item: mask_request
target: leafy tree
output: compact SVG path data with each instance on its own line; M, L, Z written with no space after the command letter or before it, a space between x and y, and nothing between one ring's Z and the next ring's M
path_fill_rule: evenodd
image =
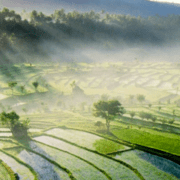
M175 116L175 109L173 109L172 114L173 112L173 116Z
M122 107L120 102L116 100L113 100L105 101L100 100L92 105L94 106L93 110L93 115L96 117L101 117L105 119L106 121L107 132L109 132L110 127L110 123L116 116L121 115L122 115L123 111L124 108Z
M161 106L158 107L159 111L161 110Z
M29 125L30 121L31 120L27 119L22 122L19 121L19 117L20 118L18 114L15 114L17 113L13 111L9 113L3 112L0 114L0 120L3 125L7 125L10 129L14 137L20 138L27 137L27 130L29 129Z
M21 92L24 93L25 88L25 84L24 86L20 86Z
M138 96L137 94L137 99L141 104L144 100L145 102L145 96L140 94Z
M157 117L156 116L152 116L151 119L154 123L157 119Z
M129 113L132 119L134 118L132 117L134 117L136 113L133 111L132 111Z
M169 124L173 124L175 120L173 119L168 121Z
M8 111L12 110L12 107L9 105L8 104L7 109Z
M143 112L143 111L139 113L139 117L143 118L142 119L142 120L146 118L148 120L152 118L153 117L152 114L145 112Z
M105 12L106 11L102 9L101 12L101 14L104 14Z
M10 81L12 82L8 82L8 86L10 87L12 91L12 96L13 94L13 89L17 84L17 82L15 81Z
M167 122L164 117L161 121L163 125L164 124Z
M147 105L149 106L150 109L152 106L152 104Z
M146 118L146 113L142 111L143 112L139 112L139 117L143 119L142 120Z
M25 113L29 112L28 111L26 108L22 108L22 109L24 112Z
M32 83L36 91L37 91L37 89L39 85L40 84L36 81Z
M76 82L74 80L70 85L72 89L75 87L76 87Z
M171 100L169 98L167 101L167 104L170 104L171 102Z
M129 100L130 98L131 103L133 103L134 95L129 95Z
M97 121L95 124L95 126L98 126L99 128L104 125L101 121Z
M84 111L85 110L85 106L87 103L86 102L82 102L80 105L81 110Z
M152 114L148 113L145 113L145 118L148 120L152 118Z
M102 94L101 96L101 100L104 101L108 101L109 97L107 94Z

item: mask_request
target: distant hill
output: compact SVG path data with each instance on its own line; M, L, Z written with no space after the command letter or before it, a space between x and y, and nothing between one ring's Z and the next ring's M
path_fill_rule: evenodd
M46 3L50 6L46 9L54 9L53 3L54 4L55 4L57 9L68 7L82 12L87 11L90 9L94 10L97 12L102 10L103 8L107 13L127 14L135 16L139 16L145 17L152 16L158 14L161 16L166 16L169 14L180 14L180 8L177 4L163 3L153 2L146 0L52 0L48 2L46 0ZM39 4L43 3L43 7L44 6L44 2L39 2L37 1L39 7Z
M166 51L173 48L173 57L168 52L168 56L172 59L176 54L179 57L174 47L178 48L180 41L180 15L169 15L166 17L157 15L146 18L138 16L138 17L122 14L113 14L101 12L96 12L92 10L87 12L79 12L77 11L67 12L63 9L54 11L54 13L50 15L34 10L30 13L26 19L14 11L4 8L0 13L0 63L33 62L35 59L39 61L50 61L53 55L54 62L57 59L62 59L65 61L73 61L82 58L87 60L86 50L95 50L101 53L104 53L108 51L116 51L121 52L130 48L142 48L147 50L143 52L142 51L133 57L131 56L133 53L133 49L126 53L130 57L135 58L141 53L143 57L147 56L147 52L153 55L151 48L158 49L166 48ZM94 54L94 52L90 52L90 54Z

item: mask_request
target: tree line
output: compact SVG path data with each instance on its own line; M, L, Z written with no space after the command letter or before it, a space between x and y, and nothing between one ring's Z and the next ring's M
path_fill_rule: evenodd
M176 38L176 42L180 40L179 36L180 20L180 15L169 15L166 17L162 17L157 15L146 18L130 16L131 15L115 14L110 14L103 11L98 13L93 11L81 13L77 11L74 11L66 13L64 9L56 10L51 15L47 15L42 12L38 12L35 10L29 13L23 12L19 14L12 10L5 8L0 12L0 56L7 56L4 52L5 50L9 52L14 53L21 52L39 54L47 54L42 49L39 43L45 40L54 42L63 47L68 48L68 40L76 39L76 40L102 43L102 40L111 41L120 45L135 43L161 44L174 41Z

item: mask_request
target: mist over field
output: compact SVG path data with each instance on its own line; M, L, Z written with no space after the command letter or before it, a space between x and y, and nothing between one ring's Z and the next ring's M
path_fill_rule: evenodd
M28 62L69 62L74 61L78 62L117 61L132 61L136 59L143 61L170 61L177 61L179 56L180 34L180 15L169 15L166 17L157 15L146 18L138 17L134 17L129 15L117 14L110 14L103 11L99 13L92 11L82 13L75 11L66 13L64 9L54 11L52 15L47 15L42 12L32 11L30 14L24 11L20 14L16 13L15 11L4 8L0 14L0 24L1 22L0 33L1 42L0 44L1 50L0 54L1 60L0 59L1 64L5 63Z
M30 12L17 12L4 8L0 13L0 179L10 180L14 179L63 180L117 180L121 179L134 180L165 180L176 180L180 178L180 145L179 141L180 129L180 64L179 60L180 54L180 15L156 16L143 17L112 13L89 11L77 11L67 12L63 9L56 10L51 14L34 10ZM77 0L80 5L83 1Z

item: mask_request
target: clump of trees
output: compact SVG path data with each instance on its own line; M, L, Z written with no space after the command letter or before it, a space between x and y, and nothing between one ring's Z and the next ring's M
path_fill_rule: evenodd
M150 113L145 112L141 111L143 112L139 112L139 117L143 119L141 120L145 119L149 120L150 118L154 123L157 119L158 118Z
M21 139L23 138L27 138L28 136L28 132L30 120L28 118L25 120L21 122L19 119L20 118L18 114L17 115L15 111L13 111L9 113L3 112L0 114L0 123L1 121L2 125L6 125L10 130L15 138Z
M8 86L9 86L12 92L12 96L13 94L13 89L17 84L17 82L15 81L10 81L12 82L8 82Z
M158 43L163 45L167 40L175 38L179 38L179 30L180 26L179 21L179 15L170 15L166 17L157 16L152 16L148 18L136 17L128 15L118 14L112 14L100 12L98 13L94 11L84 12L73 11L71 12L67 12L63 9L59 10L55 10L51 15L47 15L42 12L38 12L35 10L29 13L24 12L20 15L13 10L5 8L0 11L0 51L3 55L4 50L12 51L16 48L12 48L14 44L18 45L22 52L26 51L30 54L31 52L35 53L39 53L46 54L39 45L42 40L53 40L56 42L63 42L67 41L67 38L72 39L82 39L100 41L109 38L120 40L127 39L124 43L139 42L156 44ZM52 28L56 34L56 35L52 33ZM108 44L105 48L109 48Z
M140 94L137 95L137 100L141 103L143 103L145 100L145 96Z
M96 117L101 117L105 119L106 121L107 132L109 133L110 129L110 122L115 119L114 118L123 114L124 110L124 109L121 105L121 103L117 100L113 100L105 101L99 100L99 101L93 104L93 115Z

